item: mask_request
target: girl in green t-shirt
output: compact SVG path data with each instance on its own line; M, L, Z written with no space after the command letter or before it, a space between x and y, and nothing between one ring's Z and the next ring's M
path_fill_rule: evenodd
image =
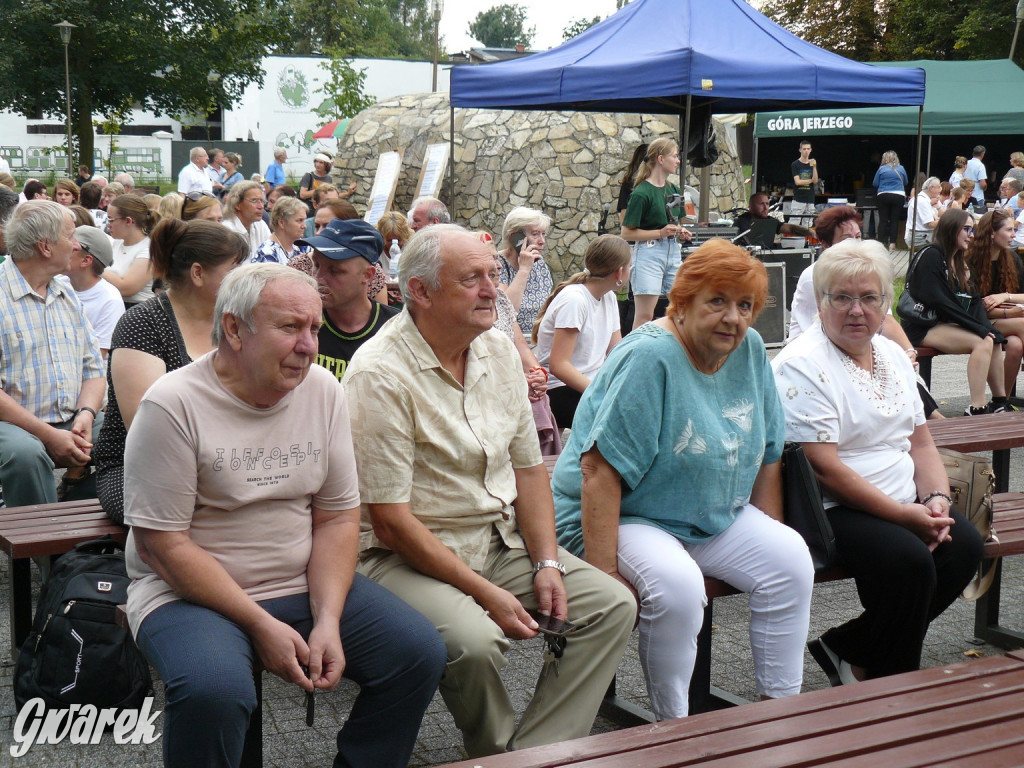
M659 296L668 293L681 262L681 255L677 236L690 240L690 233L675 222L679 212L668 207L669 199L680 194L679 187L667 181L668 176L677 172L680 164L678 146L672 139L665 137L652 141L648 148L645 161L639 170L622 225L622 238L633 242L633 268L631 282L635 299L634 329L653 319L654 310Z

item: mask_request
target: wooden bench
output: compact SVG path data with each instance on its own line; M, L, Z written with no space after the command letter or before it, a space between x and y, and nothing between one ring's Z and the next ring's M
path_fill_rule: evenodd
M80 543L107 536L124 544L128 529L109 520L96 499L89 500L7 508L0 511L0 548L7 556L10 562L9 596L11 653L12 660L17 658L18 650L31 629L33 607L31 591L31 558L58 555L68 552Z
M716 766L830 766L848 768L941 765L965 768L1020 766L1024 743L1024 652L1014 652L1005 656L991 657L753 704L727 711L702 714L595 736L450 764L447 768L554 768L558 766L633 766L653 768L695 765Z

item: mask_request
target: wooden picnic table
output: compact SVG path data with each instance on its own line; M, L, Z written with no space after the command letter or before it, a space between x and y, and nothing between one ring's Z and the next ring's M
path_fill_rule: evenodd
M1024 760L1024 652L939 667L712 712L489 757L481 757L451 764L447 768L553 768L557 766L664 768L671 766L754 766L761 768L800 766L829 766L833 768L906 768L929 765L996 768L1021 765Z
M926 423L937 446L969 453L992 451L992 462L996 477L996 493L1008 492L1010 469L1010 449L1024 446L1024 411L930 420Z
M1002 413L928 421L929 430L937 446L970 453L992 451L992 462L995 475L996 492L1002 494L999 505L1002 519L1005 513L1021 520L1013 522L1008 517L996 526L996 535L1003 529L1002 543L1005 555L1021 554L1021 533L1024 528L1024 495L1012 504L1013 510L1007 510L1006 506L1017 494L1006 496L1009 485L1011 449L1024 446L1024 412ZM993 582L988 592L977 601L975 607L975 636L985 641L1003 648L1018 648L1024 645L1024 634L999 625L999 605L1001 594L1001 560L992 565L995 570Z

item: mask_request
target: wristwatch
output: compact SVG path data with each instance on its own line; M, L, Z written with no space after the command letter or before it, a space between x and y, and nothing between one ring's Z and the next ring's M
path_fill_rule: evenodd
M549 559L539 561L534 565L533 574L536 575L541 570L545 568L553 568L560 572L563 576L566 574L566 569L564 565L558 561Z

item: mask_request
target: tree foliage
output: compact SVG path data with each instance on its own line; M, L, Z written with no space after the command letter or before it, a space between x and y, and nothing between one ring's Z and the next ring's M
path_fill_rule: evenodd
M884 28L880 22L883 17L885 3L877 0L770 0L761 7L762 13L801 38L818 46L856 60L864 61L881 59L881 44Z
M30 117L38 112L50 118L63 115L65 103L65 77L62 45L55 22L65 19L75 25L69 47L73 131L77 138L80 162L91 164L93 149L93 114L118 115L130 104L172 115L209 112L217 103L230 104L240 97L246 84L262 81L261 59L280 36L281 25L275 0L181 0L171 3L155 0L0 0L0 51L0 105ZM213 87L207 79L212 70L221 76Z
M968 2L956 2L952 0L768 0L761 9L764 14L803 39L852 59L864 61L928 59L949 60L1005 58L1009 52L1015 21L1015 3L1010 0L972 0ZM1019 44L1014 60L1022 61Z
M345 57L380 57L428 60L433 57L434 25L427 0L283 0L288 23L288 38L278 49L279 53L302 54L320 54L332 50Z
M968 3L951 3L944 0L888 0L888 25L891 35L887 48L891 58L906 59L927 58L949 60L1006 58L1009 53L1015 22L1016 3L1011 0L973 0ZM1022 61L1019 42L1014 59L1018 62Z
M352 117L373 104L374 100L363 93L363 86L366 78L365 69L356 70L348 59L342 57L336 49L327 51L328 58L322 64L328 75L323 84L316 92L325 95L324 101L313 111L319 116L326 119L340 119Z
M474 21L469 24L468 31L470 35L481 42L485 47L498 48L513 48L518 44L523 44L528 48L532 45L536 32L536 27L524 28L527 12L526 8L517 4L505 3L478 13Z
M596 16L589 20L585 18L572 20L563 30L563 40L567 41L575 37L601 21L600 16Z

